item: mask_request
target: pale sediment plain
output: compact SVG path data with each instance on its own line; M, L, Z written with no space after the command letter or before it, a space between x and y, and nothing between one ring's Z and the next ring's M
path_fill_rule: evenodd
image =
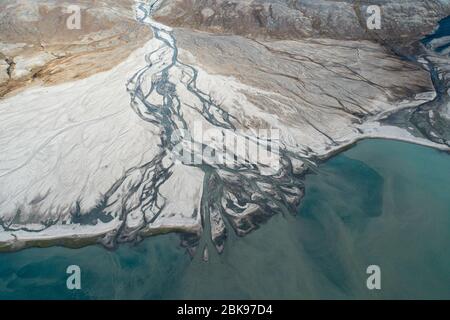
M177 231L196 235L185 244L194 248L203 233L221 252L229 228L241 236L257 228L260 223L276 213L294 212L304 193L303 176L311 166L361 139L375 137L403 140L448 150L448 146L440 140L417 135L406 127L385 124L383 120L402 110L412 110L436 99L436 92L428 70L418 62L403 59L369 37L355 35L347 39L329 34L320 37L314 30L295 39L280 39L251 36L247 33L219 34L196 30L178 20L173 29L150 18L155 11L160 21L170 23L171 12L170 1L135 2L136 20L151 31L154 37L111 69L72 81L50 86L36 85L0 99L0 248L4 250L20 249L26 246L60 244L75 246L99 241L109 247L154 234ZM260 129L279 130L279 137L268 157L249 164L235 154L227 154L231 162L218 164L208 157L200 164L179 164L171 156L177 143L193 153L218 142L213 139L174 142L170 134L180 128L192 134L198 124L205 130L216 129L225 135L262 143L256 132ZM432 14L414 22L417 29L430 31L441 13L429 10ZM323 1L322 5L333 3L350 10L349 1ZM201 11L212 20L217 11ZM414 30L409 40L419 36ZM275 164L281 165L273 172Z

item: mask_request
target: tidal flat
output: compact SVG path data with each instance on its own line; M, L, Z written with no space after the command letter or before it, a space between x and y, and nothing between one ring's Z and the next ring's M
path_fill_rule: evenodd
M222 255L210 249L208 262L203 262L201 249L192 259L180 245L180 238L174 234L148 238L136 245L123 245L113 252L99 246L71 249L59 247L26 249L18 252L0 254L0 299L168 299L172 298L193 299L233 298L272 299L384 299L446 299L450 298L449 276L450 258L447 249L450 243L450 199L447 194L450 181L450 154L426 147L395 141L374 139L359 142L351 149L328 160L306 177L306 195L297 212L290 215L277 215L261 226L259 230L244 237L238 237L230 232ZM368 290L366 286L366 267L376 264L381 268L381 290ZM66 285L66 267L77 264L81 269L81 290L67 290Z

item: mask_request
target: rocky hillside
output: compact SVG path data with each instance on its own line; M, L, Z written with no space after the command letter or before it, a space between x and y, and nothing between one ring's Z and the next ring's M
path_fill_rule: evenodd
M109 69L128 56L131 51L141 46L150 36L149 30L135 21L133 9L134 0L113 0L91 1L86 0L68 1L47 0L29 1L7 0L0 2L0 96L33 82L39 81L47 84L51 84L85 77L97 72ZM77 5L80 9L80 28L71 29L66 24L72 13L68 10L70 5Z
M381 39L389 41L408 41L417 39L430 32L441 18L450 14L450 2L443 0L404 0L400 1L384 0L365 1L351 0L172 0L166 0L163 7L158 13L158 20L170 25L188 27L214 32L230 33L249 36L258 36L294 39L309 37L323 37L354 40L367 39ZM368 5L379 5L381 9L382 25L381 30L375 32L367 30L366 22Z

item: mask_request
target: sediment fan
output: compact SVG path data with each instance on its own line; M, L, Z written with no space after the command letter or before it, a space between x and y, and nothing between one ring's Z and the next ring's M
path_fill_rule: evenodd
M228 229L245 236L273 214L294 212L303 195L302 175L319 161L365 137L386 137L446 148L440 141L431 142L398 125L380 124L399 110L409 110L435 98L435 93L427 71L417 64L403 60L382 46L356 34L349 40L333 39L331 33L325 38L287 40L214 34L170 27L161 22L184 26L184 17L172 22L174 7L167 2L156 1L135 2L136 21L152 31L153 38L112 69L83 79L50 87L34 87L0 100L2 135L0 139L1 156L0 171L0 242L3 249L15 249L28 245L61 243L71 245L82 245L99 240L108 247L154 234L176 231L194 235L183 240L189 247L196 247L212 241L220 253ZM195 138L196 125L206 132L214 130L235 140L243 138L256 146L271 144L266 157L250 162L232 148L224 163L202 152L219 141ZM174 149L202 159L201 163L178 163L174 157ZM207 13L208 18L199 26L211 31L221 19L213 20L219 9L213 7ZM258 134L261 129L276 131L279 138L270 140ZM332 3L329 8L351 10L347 2ZM219 31L236 31L222 26ZM316 35L313 27L308 35Z

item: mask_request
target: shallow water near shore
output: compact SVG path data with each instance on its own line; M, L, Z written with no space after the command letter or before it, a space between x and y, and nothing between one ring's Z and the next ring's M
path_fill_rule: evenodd
M179 245L179 237L173 234L150 238L135 246L123 245L115 251L108 251L98 245L79 249L69 249L57 247L43 249L33 248L14 253L0 253L0 299L28 298L33 299L87 299L244 298L290 299L301 298L376 298L450 298L450 199L449 195L450 175L450 155L430 148L395 141L379 140L366 140L347 151L327 161L306 178L306 195L296 215L275 216L258 230L241 239L230 232L224 253L220 256L210 249L208 262L202 261L200 249L193 261ZM80 265L82 290L69 291L66 287L66 268L70 265ZM366 286L366 267L373 264L381 267L381 290L369 291Z

